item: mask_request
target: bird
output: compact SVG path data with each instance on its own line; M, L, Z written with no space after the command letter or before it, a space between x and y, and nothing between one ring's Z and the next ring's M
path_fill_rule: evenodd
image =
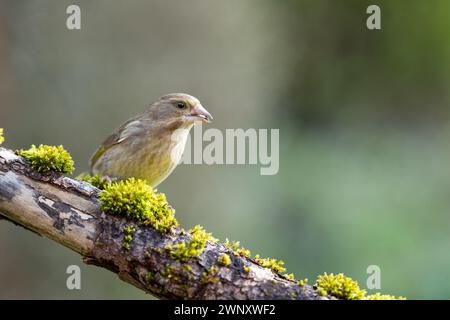
M183 93L172 93L163 96L146 108L144 112L126 121L104 140L94 153L90 160L90 173L114 180L122 180L133 178L145 180L151 187L156 187L169 176L178 164L184 151L189 131L195 124L210 123L213 119L210 113L205 109L196 97Z

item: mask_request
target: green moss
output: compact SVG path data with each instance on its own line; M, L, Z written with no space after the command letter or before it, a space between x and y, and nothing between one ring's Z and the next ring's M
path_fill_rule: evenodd
M202 282L205 283L215 283L219 281L219 278L214 276L217 272L218 271L217 267L213 265L209 270L208 272L203 272L202 275Z
M357 281L345 276L341 273L336 275L330 274L325 273L324 275L318 276L315 286L318 293L323 296L326 295L331 295L337 298L348 300L359 300L363 299L365 294L365 290L360 289Z
M303 286L307 284L308 282L308 278L305 278L301 280L297 280L299 281L297 282L299 286Z
M128 226L123 228L122 230L124 235L122 244L122 248L123 248L126 250L130 250L130 245L132 240L133 242L133 235L136 231L136 229L134 226L130 225Z
M106 187L108 185L112 182L107 179L106 179L99 175L96 175L92 176L88 174L85 173L80 175L75 179L79 180L84 181L91 184L95 187L101 190L104 190Z
M130 226L127 226L123 228L123 232L128 235L131 235L135 233L136 232L136 228L132 225L128 225Z
M360 288L357 281L345 276L341 273L336 275L324 273L324 275L318 276L315 286L318 293L323 296L330 295L340 299L351 300L406 300L406 297L397 297L390 295L378 293L366 296L366 291L361 289Z
M236 254L239 256L248 258L252 255L251 254L250 250L249 250L245 248L239 248L239 249L235 251L235 255Z
M221 265L226 266L230 265L231 261L231 259L229 255L228 254L224 254L220 256L219 255L218 261Z
M169 206L164 193L158 193L143 180L131 178L130 179L111 183L106 185L104 190L100 194L100 198L103 210L106 213L123 216L150 226L163 233L171 232L172 228L179 225L174 215L174 210Z
M179 224L175 217L175 210L171 208L168 204L165 194L161 193L154 193L154 197L152 199L149 206L151 214L143 223L151 226L162 233L170 233L173 227L177 227Z
M132 235L136 232L136 228L132 225L128 225L130 226L127 226L122 229L124 234L124 238L123 241L122 246L125 250L129 250L130 249L130 245L133 239L133 237Z
M145 278L147 282L149 282L153 281L154 277L154 274L151 272L147 272Z
M401 296L400 297L396 297L392 295L378 293L374 293L376 294L369 295L365 297L364 296L364 300L406 300L406 298Z
M188 242L184 241L180 243L166 246L166 248L169 252L172 258L180 262L184 262L192 258L197 256L202 253L206 245L207 240L213 243L218 241L216 238L212 237L211 233L207 233L202 226L198 225L192 229L187 232L191 235L191 239Z
M284 266L284 262L280 260L273 259L267 258L261 258L260 255L256 255L254 259L257 264L263 267L269 268L276 272L281 273L286 271L285 267Z
M70 154L63 146L57 146L39 145L37 148L34 144L30 149L26 150L20 150L16 151L17 154L25 158L32 168L37 171L43 173L53 171L65 174L71 174L74 170L74 163Z
M218 239L214 238L212 235L212 233L207 233L204 229L204 227L200 225L196 225L193 229L188 230L188 233L191 234L192 238L199 242L203 242L201 243L208 241L212 243L217 243L218 241Z
M183 242L170 246L170 245L166 246L166 249L169 250L170 256L174 259L180 262L184 262L190 259L191 258L196 256L203 251L203 248L200 249L192 247L190 241L187 245L183 240Z
M283 274L282 276L286 279L290 280L295 281L295 277L293 273L289 273L291 274Z
M212 275L216 274L218 270L216 266L214 265L212 265L209 271L209 274Z
M107 185L104 191L100 193L100 199L102 203L103 210L107 213L129 217L137 221L142 222L149 218L151 214L151 204L153 204L154 192L152 188L143 180L137 180L133 178L131 179L112 183L111 185Z
M164 277L168 279L178 279L178 277L176 275L176 269L172 267L168 266L163 270L164 271L160 274Z
M240 242L238 241L229 241L229 239L227 238L224 244L224 246L231 250L235 256L240 256L249 258L251 255L251 254L250 250L246 249L247 248L240 247Z
M240 246L240 242L238 241L230 241L227 237L226 240L224 244L224 246L233 251L236 251Z
M3 128L0 128L0 146L4 141L3 132Z
M192 267L188 264L184 264L183 267L183 272L187 272L191 271Z

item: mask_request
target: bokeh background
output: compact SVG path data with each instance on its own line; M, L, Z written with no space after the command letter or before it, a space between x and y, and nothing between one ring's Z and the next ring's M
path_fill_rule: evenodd
M254 253L284 259L289 272L314 282L316 275L325 272L343 272L365 285L368 265L380 265L382 291L411 298L450 298L450 231L450 116L449 101L450 69L450 2L445 0L420 1L246 0L211 1L139 0L122 1L0 0L0 126L5 128L6 147L15 149L39 143L64 145L74 156L79 174L87 169L88 158L104 137L126 119L142 111L146 105L165 93L186 92L197 96L214 116L214 128L280 128L280 172L274 176L260 176L258 165L182 165L159 187L177 210L177 218L187 228L201 223L217 237L239 240ZM3 221L0 225L0 298L61 298L65 299L94 298L149 299L148 295L120 281L109 271L82 264L81 257L57 244ZM66 7L71 4L81 5L82 30L69 32L66 27ZM77 263L82 269L82 290L69 291L66 287L66 267ZM382 12L382 30L370 31L365 27L368 4L379 4Z

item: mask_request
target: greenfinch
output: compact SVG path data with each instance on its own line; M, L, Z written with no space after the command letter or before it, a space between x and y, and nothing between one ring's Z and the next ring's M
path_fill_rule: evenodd
M159 100L152 104L141 114L126 121L105 140L93 155L90 162L91 174L104 176L113 179L125 179L133 177L146 180L149 185L155 187L168 177L175 168L180 160L185 147L189 131L195 123L208 123L212 120L212 116L202 105L198 99L190 95L181 93L174 93L162 96Z

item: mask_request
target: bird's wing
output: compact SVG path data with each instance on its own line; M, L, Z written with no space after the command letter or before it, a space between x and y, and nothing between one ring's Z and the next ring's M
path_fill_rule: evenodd
M117 130L107 137L105 141L101 145L94 153L90 160L90 167L92 168L98 160L107 150L113 146L122 142L128 139L139 132L142 128L142 122L134 118L121 125Z

